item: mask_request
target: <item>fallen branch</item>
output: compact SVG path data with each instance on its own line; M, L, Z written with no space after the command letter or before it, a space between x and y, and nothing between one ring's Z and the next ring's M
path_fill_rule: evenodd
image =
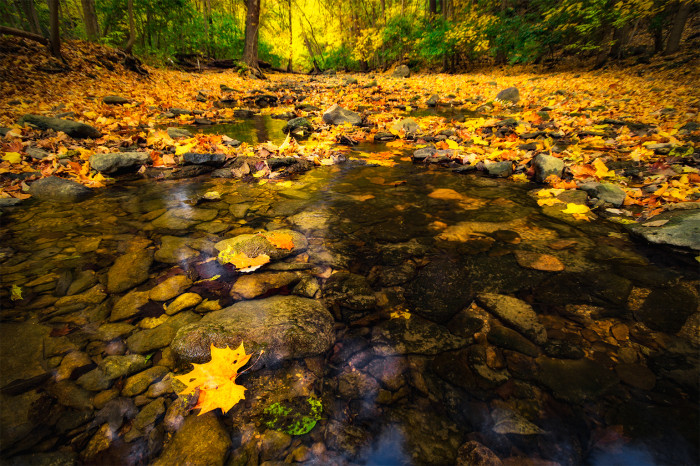
M26 31L5 26L0 26L0 34L11 35L24 38L38 42L44 45L49 45L49 39L38 34L31 33Z

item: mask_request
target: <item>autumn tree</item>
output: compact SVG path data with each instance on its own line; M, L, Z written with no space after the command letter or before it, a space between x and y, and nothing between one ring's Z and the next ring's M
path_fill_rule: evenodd
M48 4L50 13L50 49L53 56L58 58L62 58L61 53L60 28L59 5L59 0L48 0Z
M86 34L88 40L94 42L98 40L100 36L99 25L94 0L81 0Z
M245 34L245 39L243 59L246 64L254 75L263 79L264 76L261 71L258 62L258 44L259 30L260 6L261 0L246 0L247 9L246 13Z

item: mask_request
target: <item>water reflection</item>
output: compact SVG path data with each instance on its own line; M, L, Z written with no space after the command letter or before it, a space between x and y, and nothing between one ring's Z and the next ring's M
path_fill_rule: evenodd
M268 115L255 115L248 119L237 120L231 123L197 126L183 126L187 129L194 133L201 131L205 134L220 134L225 135L241 142L245 142L249 144L257 144L269 141L275 144L281 144L286 136L282 131L287 121L272 118Z

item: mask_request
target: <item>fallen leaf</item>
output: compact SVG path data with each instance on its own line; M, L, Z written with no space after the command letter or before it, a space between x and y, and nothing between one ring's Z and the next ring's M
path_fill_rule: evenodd
M277 248L280 249L292 250L295 247L292 236L288 233L273 231L260 234L263 237Z
M246 388L235 383L239 369L249 361L251 354L246 355L243 343L234 351L228 347L220 349L211 344L211 360L203 364L193 364L194 368L190 373L173 377L186 386L179 394L190 394L199 388L199 396L195 409L200 408L199 415L220 408L225 415L235 404L245 398L244 392Z

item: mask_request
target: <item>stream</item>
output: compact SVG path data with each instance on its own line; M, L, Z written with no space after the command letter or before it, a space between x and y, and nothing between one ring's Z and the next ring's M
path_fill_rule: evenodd
M288 180L263 183L204 177L172 181L135 180L119 182L78 203L31 201L3 213L0 251L2 464L334 464L455 464L610 465L698 464L699 460L698 269L695 260L632 240L621 226L602 220L584 222L542 210L530 193L536 186L413 164L397 158L395 167L370 166L354 159L335 166L322 166ZM232 306L251 317L234 330L253 358L236 383L246 387L245 399L223 414L218 410L201 416L189 411L194 403L176 395L172 375L184 373L202 343L190 335L205 335L209 344L230 338L203 325L227 325L216 316ZM258 232L288 229L302 234L307 243L247 274L216 262L219 241ZM282 122L258 116L245 126L207 128L251 144L279 137ZM355 153L386 150L365 143Z

